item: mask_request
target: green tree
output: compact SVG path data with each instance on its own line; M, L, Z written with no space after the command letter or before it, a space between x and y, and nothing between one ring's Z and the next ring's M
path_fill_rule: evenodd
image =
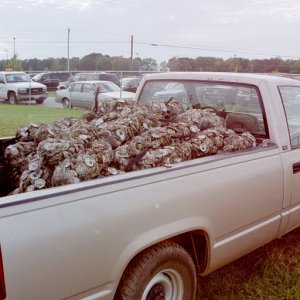
M160 63L159 67L159 71L161 71L165 72L169 71L168 65L166 61L164 61Z
M290 73L291 69L291 66L293 62L292 60L282 60L278 66L277 69L278 72L283 73Z
M126 71L130 70L130 60L122 56L118 56L116 57L112 57L111 64L111 66L112 70L121 71Z
M296 62L295 60L291 66L291 70L290 68L291 73L295 73L299 74L300 72L300 60L296 60Z
M139 68L140 71L157 71L158 69L158 65L155 59L149 58L144 58L146 59L142 59Z
M111 65L111 60L110 56L106 55L105 56L101 55L103 56L97 58L95 68L96 66L96 70L111 70L112 66Z
M195 71L195 67L194 60L190 58L185 57L181 58L174 57L170 59L169 60L167 66L168 68L169 66L170 71Z
M9 60L7 67L13 69L15 71L22 71L23 69L22 63L18 58L17 54L15 54L13 58Z
M70 59L70 70L71 70L75 71L80 70L80 58L76 57L74 57ZM66 61L66 70L67 68L67 59Z
M204 72L209 71L218 71L216 70L215 70L215 66L216 58L212 57L203 57L199 56L194 60L195 70L196 71L200 71Z
M133 70L135 71L139 71L142 64L142 59L140 57L136 57L135 59L134 57L133 64Z
M81 59L79 64L80 70L91 71L95 70L96 68L96 64L98 59L102 57L103 55L99 53L92 53L90 54L85 56Z
M223 61L225 60L221 58L216 58L214 61L212 68L213 71L224 72L226 72L228 70L228 66L226 62L227 61Z

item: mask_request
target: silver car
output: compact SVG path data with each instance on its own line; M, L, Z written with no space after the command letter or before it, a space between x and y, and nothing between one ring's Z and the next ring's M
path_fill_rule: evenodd
M78 107L87 108L91 107L95 101L95 94L98 86L100 90L98 97L98 101L109 99L119 99L134 100L136 94L134 93L123 91L117 85L112 82L108 81L81 81L72 83L69 88L56 91L56 95L55 100L58 103L62 103L63 107L66 108Z

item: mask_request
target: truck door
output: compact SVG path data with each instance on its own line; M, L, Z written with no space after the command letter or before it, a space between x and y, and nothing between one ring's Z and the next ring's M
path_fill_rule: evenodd
M285 176L286 177L285 184L285 191L290 199L288 230L290 230L300 225L300 86L281 86L279 88L284 107L289 132L290 140L290 151L286 152L282 154Z

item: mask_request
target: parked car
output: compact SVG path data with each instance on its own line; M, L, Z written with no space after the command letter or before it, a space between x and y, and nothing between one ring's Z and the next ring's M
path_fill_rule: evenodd
M69 87L71 83L79 81L100 81L98 80L110 81L114 83L118 86L120 86L120 82L119 77L114 73L98 72L95 72L91 73L78 73L73 76L71 76L68 80L64 82L60 82L58 86L57 87L58 90L67 88Z
M121 82L121 86L123 91L136 92L136 91L141 79L142 78L137 76L135 77L128 77L122 78Z
M72 83L69 88L56 91L56 96L55 101L58 103L62 103L64 108L80 107L87 108L91 107L94 103L95 99L95 93L98 86L100 89L100 93L97 100L112 99L127 99L134 100L135 94L130 92L122 91L117 85L112 82L108 81L81 81Z
M188 102L187 93L182 83L174 82L170 82L166 83L161 83L157 86L158 90L157 91L153 93L153 99L167 100L171 98L174 98L182 101L187 103Z
M70 75L68 72L49 72L45 73L39 73L33 76L32 79L33 81L42 83L42 84L46 85L48 90L56 90L59 83L62 82L66 81L69 79Z
M0 99L3 99L7 101L11 104L18 104L19 101L34 101L38 104L42 104L47 97L48 97L47 88L46 86L40 83L36 82L32 82L28 74L21 72L0 72Z

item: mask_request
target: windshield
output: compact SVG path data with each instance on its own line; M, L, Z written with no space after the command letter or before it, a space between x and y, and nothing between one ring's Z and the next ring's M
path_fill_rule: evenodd
M8 83L23 82L27 82L31 81L29 76L27 74L23 73L13 73L11 74L6 74L5 76L7 84Z
M140 80L139 78L123 78L122 81L122 87L127 87L131 86L138 85L138 84Z
M41 80L43 75L45 74L43 73L39 73L41 74L37 74L31 78L34 80L35 81Z
M112 92L116 92L120 91L120 89L117 85L112 82L101 82L97 83L94 83L95 88L96 87L100 87L100 93Z

